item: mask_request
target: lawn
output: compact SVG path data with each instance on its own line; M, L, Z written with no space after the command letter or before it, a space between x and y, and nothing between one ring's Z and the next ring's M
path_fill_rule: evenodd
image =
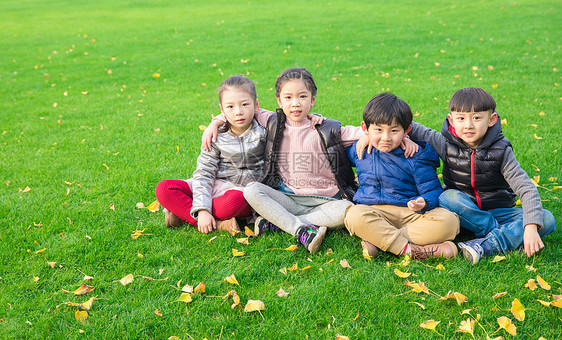
M195 228L165 229L163 212L137 208L137 203L151 204L155 199L154 188L161 179L191 177L200 148L201 128L218 112L217 87L228 75L244 74L256 82L261 107L275 109L274 79L284 68L300 66L312 71L319 89L315 111L348 124L359 125L364 104L375 94L389 90L408 102L420 123L439 130L446 115L448 100L459 87L480 86L495 96L506 134L524 171L537 180L544 207L561 220L562 138L559 125L562 108L560 49L562 6L556 0L492 1L282 1L204 1L11 1L0 2L0 271L0 338L56 338L243 339L334 339L338 334L354 339L472 338L470 334L458 331L462 321L475 319L474 338L512 337L496 321L504 315L517 327L517 337L557 339L562 332L562 308L542 305L538 300L553 302L552 294L562 294L561 230L545 238L545 249L531 259L516 250L497 263L488 258L473 267L463 258L404 263L401 258L383 254L369 262L362 256L359 240L342 231L330 232L318 254L283 250L296 242L288 233L250 239L247 246L225 232L202 235ZM178 302L185 284L195 286L205 281L206 292L192 294L192 303ZM540 275L552 288L531 290L524 284ZM526 308L524 321L517 320L510 310L516 298ZM243 312L248 300L261 300L266 305L262 312ZM429 294L412 292L406 281L424 282ZM466 303L439 299L454 291L468 297ZM232 309L233 299L222 299L233 288L241 301ZM434 332L419 326L430 319L439 322ZM80 296L74 293L84 283L95 289ZM228 284L224 279L233 273L240 285ZM396 276L394 269L413 274L407 278ZM245 252L245 256L233 257L232 248ZM135 280L129 283L119 281L131 273ZM134 230L145 231L137 238L131 238ZM82 307L65 304L94 302ZM290 294L279 298L280 288ZM287 270L297 263L299 270Z

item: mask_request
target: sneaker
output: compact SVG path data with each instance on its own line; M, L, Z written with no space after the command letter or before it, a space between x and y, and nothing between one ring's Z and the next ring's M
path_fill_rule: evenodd
M219 230L225 230L229 232L233 236L239 233L240 229L237 221L235 217L232 218L227 220L216 220L216 229Z
M168 210L166 210L165 213L165 226L168 228L173 228L178 227L184 224L185 222Z
M483 238L477 238L479 239L468 240L470 241L462 242L458 243L458 246L461 250L464 257L473 265L477 263L484 254L484 250L482 244L485 239Z
M379 250L380 249L371 243L363 240L361 243L362 248L367 250L368 255L374 258L375 257L378 255Z
M458 252L457 248L453 242L449 241L444 242L435 244L430 244L422 246L410 243L410 257L415 260L424 260L430 257L434 257L453 258L457 256Z
M312 225L308 225L298 228L296 236L300 243L303 244L306 250L311 253L316 253L321 245L326 233L327 229L326 227L319 227Z
M269 233L270 232L275 232L280 230L280 228L260 216L256 220L254 226L254 234L257 236L261 234Z

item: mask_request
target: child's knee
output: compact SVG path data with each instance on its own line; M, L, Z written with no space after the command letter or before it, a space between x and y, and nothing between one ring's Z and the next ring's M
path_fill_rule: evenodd
M251 182L244 187L243 194L244 198L249 202L252 198L257 196L260 192L259 187L260 182Z
M543 209L543 226L539 233L541 237L545 237L551 233L555 230L555 219L552 213L549 211L545 209L544 211Z
M353 235L355 226L356 226L362 223L362 210L360 206L356 205L350 205L346 207L345 211L344 220L344 224L347 230Z
M450 190L445 190L439 197L439 205L445 207L454 204L455 202L459 202L460 198L461 198L462 192L452 189L448 189Z

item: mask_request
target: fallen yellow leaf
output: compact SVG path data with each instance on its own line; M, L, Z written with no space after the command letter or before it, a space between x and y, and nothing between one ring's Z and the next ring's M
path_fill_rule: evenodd
M237 280L234 274L233 274L229 276L224 279L227 283L239 285L240 286L238 281Z
M537 281L541 287L542 288L546 290L550 290L551 288L551 286L543 279L538 275L537 276Z
M369 255L369 252L367 248L363 248L362 252L362 256L368 261L371 261L372 260L372 256Z
M498 317L497 321L500 327L501 328L505 329L510 335L515 336L516 334L516 326L512 323L510 319L504 316L503 316L499 318Z
M340 265L344 268L348 268L352 269L352 267L351 267L346 259L344 259L340 261Z
M435 330L435 329L440 322L441 321L435 321L432 319L431 319L424 322L421 325L420 323L420 327L431 330Z
M534 279L529 279L525 285L523 286L529 288L530 290L534 290L538 288L536 284Z
M297 245L292 245L288 247L283 250L292 251L296 251L298 249Z
M491 297L494 299L505 296L508 293L505 291L503 292L498 293Z
M244 309L244 312L260 311L265 309L265 306L263 302L259 300L248 300L248 301Z
M156 212L160 210L160 205L158 201L155 201L152 203L147 207L146 208L151 212Z
M240 257L245 255L245 252L241 252L234 248L233 247L232 252L233 256L236 257Z
M255 237L256 235L247 225L245 228L245 235L249 237Z
M515 318L520 321L524 321L525 317L525 309L519 300L517 298L513 300L512 303L511 311Z
M86 320L88 316L88 312L86 311L81 311L77 310L75 313L75 318L82 323L85 324L85 320Z
M394 273L398 276L402 278L406 278L410 276L412 274L410 273L403 272L396 268L394 270Z
M237 238L237 242L241 244L248 245L249 245L249 240L248 242L249 237L245 237L247 238Z
M205 282L202 282L198 284L196 288L195 286L194 293L205 293Z
M47 261L47 263L51 268L55 268L56 266L56 262L53 262Z
M464 295L460 293L456 292L451 293L449 292L447 296L443 297L440 298L443 300L448 300L446 299L454 298L459 306L461 303L466 302L468 298Z
M160 74L158 73L153 73L152 77L153 75L153 78L160 78Z
M285 291L281 288L275 293L280 297L285 297L289 295L289 293Z
M429 294L429 290L422 281L419 281L419 283L414 282L416 281L410 282L411 281L406 281L405 285L411 287L413 292L419 293L422 292L428 294Z
M35 254L39 254L47 250L45 249L47 248L42 248L44 249L41 249L35 252Z
M93 297L79 305L79 307L85 310L90 310L92 306L93 302L93 301L97 298Z
M191 294L187 293L181 293L180 298L173 302L183 302L188 303L192 302Z
M474 330L475 320L470 318L469 318L466 320L461 321L461 325L459 327L457 331L465 333L469 333L469 334L473 335Z
M123 285L126 285L131 283L132 281L133 283L134 278L133 274L129 274L127 275L118 281Z
M292 267L288 268L289 271L294 271L298 269L298 263L299 262L295 263Z
M507 257L503 256L496 255L491 262L493 263L502 261L506 259L506 258Z
M73 294L78 295L83 295L88 293L94 290L94 288L95 287L84 284L81 284L81 286L79 288L72 292Z
M300 269L302 271L304 271L309 269L312 267L309 265L307 266L306 266Z
M182 287L181 291L187 293L191 293L189 294L193 293L193 286L192 286L188 284L187 284Z
M549 302L541 300L536 300L538 301L543 305L548 307L549 306L551 305L551 302Z
M440 270L445 270L445 268L442 264L438 264L435 268L435 269Z
M337 334L335 338L335 340L349 340L349 337L343 335Z
M536 132L533 136L534 138L538 140L542 140L544 138L537 136Z
M154 313L159 316L162 317L163 316L161 312L157 309L156 308Z

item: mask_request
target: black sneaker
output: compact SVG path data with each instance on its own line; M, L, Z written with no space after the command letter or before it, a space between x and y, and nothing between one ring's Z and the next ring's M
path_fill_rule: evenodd
M302 227L297 230L297 238L301 244L303 244L306 250L311 253L316 253L321 245L326 233L327 229L326 227L319 227L312 225L307 225Z
M256 220L254 226L254 234L257 236L261 234L280 231L280 228L260 216Z

